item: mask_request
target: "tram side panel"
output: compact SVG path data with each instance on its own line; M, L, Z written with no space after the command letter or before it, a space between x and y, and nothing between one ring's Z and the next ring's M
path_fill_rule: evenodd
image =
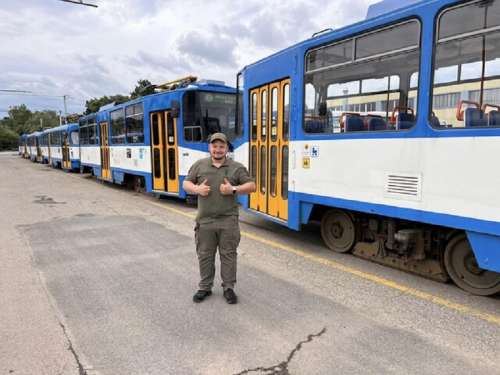
M81 145L79 150L81 167L93 171L93 174L97 176L100 175L100 167L101 163L100 156L100 147L95 145Z

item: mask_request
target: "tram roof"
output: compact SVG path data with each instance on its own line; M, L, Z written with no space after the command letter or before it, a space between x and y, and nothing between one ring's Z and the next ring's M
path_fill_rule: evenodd
M404 8L408 7L416 3L427 2L429 1L415 0L384 0L377 3L372 4L368 7L367 14L365 20L373 18Z
M79 120L95 117L99 113L104 113L142 102L150 98L164 95L177 94L181 92L197 90L202 91L214 91L224 93L236 93L236 88L227 85L221 81L201 79L199 80L177 88L176 89L163 91L144 96L139 97L117 104L109 104L100 108L98 111L80 117Z
M43 132L49 133L58 131L65 130L67 129L69 124L62 124L64 125L59 125L59 126L48 129L47 129Z

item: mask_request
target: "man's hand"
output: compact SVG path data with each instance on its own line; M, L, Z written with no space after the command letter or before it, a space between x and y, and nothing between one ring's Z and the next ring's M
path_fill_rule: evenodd
M232 195L233 193L233 187L229 181L228 182L227 178L224 178L224 183L220 185L220 190L221 194L226 195Z
M206 196L210 193L210 186L206 184L208 180L206 179L199 185L197 185L196 190L197 195Z

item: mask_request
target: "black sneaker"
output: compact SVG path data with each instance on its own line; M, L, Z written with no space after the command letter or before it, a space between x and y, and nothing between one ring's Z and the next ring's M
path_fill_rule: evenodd
M203 290L199 290L194 294L193 298L193 302L198 303L202 302L205 298L211 295L213 293L210 291Z
M238 298L236 294L234 293L233 289L228 288L228 289L225 290L223 294L228 304L236 304L238 300Z

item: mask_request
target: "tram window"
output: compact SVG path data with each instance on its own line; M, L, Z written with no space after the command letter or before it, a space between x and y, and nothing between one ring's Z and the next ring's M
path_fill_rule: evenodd
M251 110L250 112L252 117L251 118L251 132L252 132L251 136L252 140L256 140L257 138L257 93L253 93L252 95L251 104Z
M351 40L328 46L312 51L308 54L306 63L308 71L318 69L324 67L336 65L348 62L352 60L353 48L353 41Z
M152 141L154 146L158 146L160 144L159 133L159 117L158 113L154 113L153 115L152 113Z
M429 119L432 126L441 129L484 128L500 127L500 31L492 31L487 28L500 24L500 0L493 0L480 5L476 3L444 11L438 19L439 36L436 42L434 61L434 75L432 103ZM479 16L482 22L477 22ZM477 17L470 16L475 13Z
M171 116L171 112L166 114L167 134L167 141L168 145L175 145L175 123L173 117Z
M288 83L283 86L283 133L282 135L284 140L288 140L289 136L290 113L290 86Z
M88 118L90 119L85 119L80 121L80 128L79 132L80 144L83 145L96 144L97 142L95 134L96 132L95 126L96 128L95 118Z
M267 132L267 90L263 90L261 94L261 140L264 141L266 140Z
M418 86L415 82L418 78L420 25L415 19L403 23L352 38L355 48L354 55L349 62L335 66L328 65L316 70L306 68L305 81L304 131L308 133L324 133L328 134L355 131L407 130L415 124L416 117L415 108ZM315 51L331 48L327 46L308 52L306 59Z
M272 197L276 196L276 190L277 192L276 186L277 178L277 147L273 145L271 148L270 157L270 193Z
M411 128L415 123L416 116L414 104L418 93L418 87L414 87L411 83L418 72L419 56L419 50L414 50L386 56L380 56L374 59L306 74L304 121L304 130L309 133L324 133L329 134L356 131L384 131L405 130Z
M79 145L79 133L76 131L72 131L70 134L70 144L73 145Z
M260 180L260 189L262 193L266 193L266 183L267 169L266 167L267 163L266 152L266 148L265 146L261 146L260 151Z
M175 153L176 153L174 148L169 148L168 151L168 165L169 173L168 178L171 180L175 180L176 178L176 166Z
M288 197L288 159L289 161L288 154L288 146L284 146L282 150L282 178L281 191L281 195L283 199L287 199Z
M270 123L271 129L270 128L271 133L271 140L274 141L277 139L278 113L278 90L275 86L271 92L271 125Z
M85 145L89 144L88 133L89 127L82 126L81 128L80 126L80 141L81 145Z
M455 66L440 67L435 70L434 75L434 84L438 84L457 81L458 79L458 65L453 65Z
M338 83L330 84L327 89L327 96L330 97L341 96L349 94L352 95L359 94L360 90L360 80L355 81Z
M121 144L125 143L125 124L124 113L123 109L119 109L110 113L111 121L111 144Z
M485 28L485 19L486 21L486 28L488 28L500 25L500 1L496 0L491 1L479 1L463 6L455 7L444 12L439 19L439 39L447 38L458 35L481 30Z
M250 173L253 180L256 181L257 161L257 150L256 146L252 146L251 153L251 158Z
M161 164L160 151L158 148L154 148L154 152L153 150L154 156L153 160L154 164L154 174L155 178L160 178L161 176Z
M143 103L138 103L133 105L126 107L125 112L125 119L126 135L127 143L144 143L144 135L143 112Z
M415 20L389 28L356 38L356 59L363 58L388 52L410 47L415 47L419 45L419 23Z
M206 141L211 134L218 132L224 133L230 141L241 135L242 130L236 127L236 94L215 92L189 91L184 94L183 103L183 112L184 134L186 140L191 142ZM201 131L202 137L197 138Z
M96 123L94 123L90 126L89 127L89 144L94 144L94 145L98 143L97 131L97 127Z
M56 132L52 132L51 135L50 140L51 138L51 146L61 146L61 133L57 131Z

